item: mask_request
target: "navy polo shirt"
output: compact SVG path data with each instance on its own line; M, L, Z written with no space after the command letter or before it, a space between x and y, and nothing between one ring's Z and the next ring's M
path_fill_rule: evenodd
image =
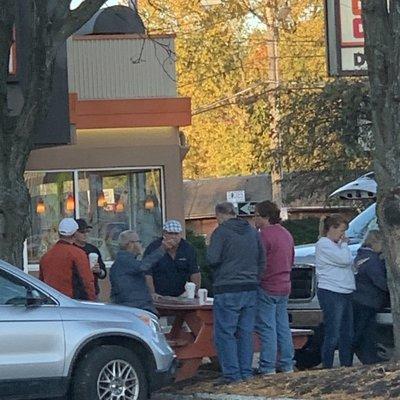
M156 293L165 296L180 296L185 290L185 284L189 279L192 274L199 272L197 261L196 252L193 246L189 244L186 240L181 239L174 259L167 253L160 259L158 263L145 273L152 276ZM160 247L162 241L162 237L149 244L144 253L144 257Z

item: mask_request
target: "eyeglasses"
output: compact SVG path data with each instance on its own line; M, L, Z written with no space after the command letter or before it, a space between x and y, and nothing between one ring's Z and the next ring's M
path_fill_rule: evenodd
M142 241L140 240L132 240L129 242L134 243L142 243Z

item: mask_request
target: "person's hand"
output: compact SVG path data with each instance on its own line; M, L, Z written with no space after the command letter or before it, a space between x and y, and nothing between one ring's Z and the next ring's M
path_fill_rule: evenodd
M174 238L163 238L161 245L166 251L170 250L174 248L176 244Z
M162 297L162 296L156 293L153 293L151 294L153 301L157 301L161 299Z
M343 235L340 240L341 243L345 243L348 244L349 242L349 238L344 235Z
M96 263L91 269L93 273L98 274L102 271L101 270L99 263Z

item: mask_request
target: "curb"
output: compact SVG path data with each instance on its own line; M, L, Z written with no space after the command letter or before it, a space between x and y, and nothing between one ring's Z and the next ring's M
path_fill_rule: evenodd
M196 393L188 395L184 395L167 393L156 393L152 395L151 400L296 400L296 399L285 397L273 397L255 396L251 396L231 394L222 394L200 393Z

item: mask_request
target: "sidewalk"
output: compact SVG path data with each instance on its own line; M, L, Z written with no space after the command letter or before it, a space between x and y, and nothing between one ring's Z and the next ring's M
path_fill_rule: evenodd
M215 379L219 376L219 372L203 370L199 372L196 377L186 381L182 381L164 389L160 392L152 395L151 400L305 400L312 399L335 400L380 399L400 398L400 363L393 362L373 365L359 365L349 368L335 368L328 370L317 369L286 374L280 373L269 376L257 376L247 381L229 385L219 386L214 386Z
M169 394L165 393L154 394L151 398L151 400L300 400L296 399L284 397L273 397L257 396L253 396L230 394L225 394L197 393L190 395Z

